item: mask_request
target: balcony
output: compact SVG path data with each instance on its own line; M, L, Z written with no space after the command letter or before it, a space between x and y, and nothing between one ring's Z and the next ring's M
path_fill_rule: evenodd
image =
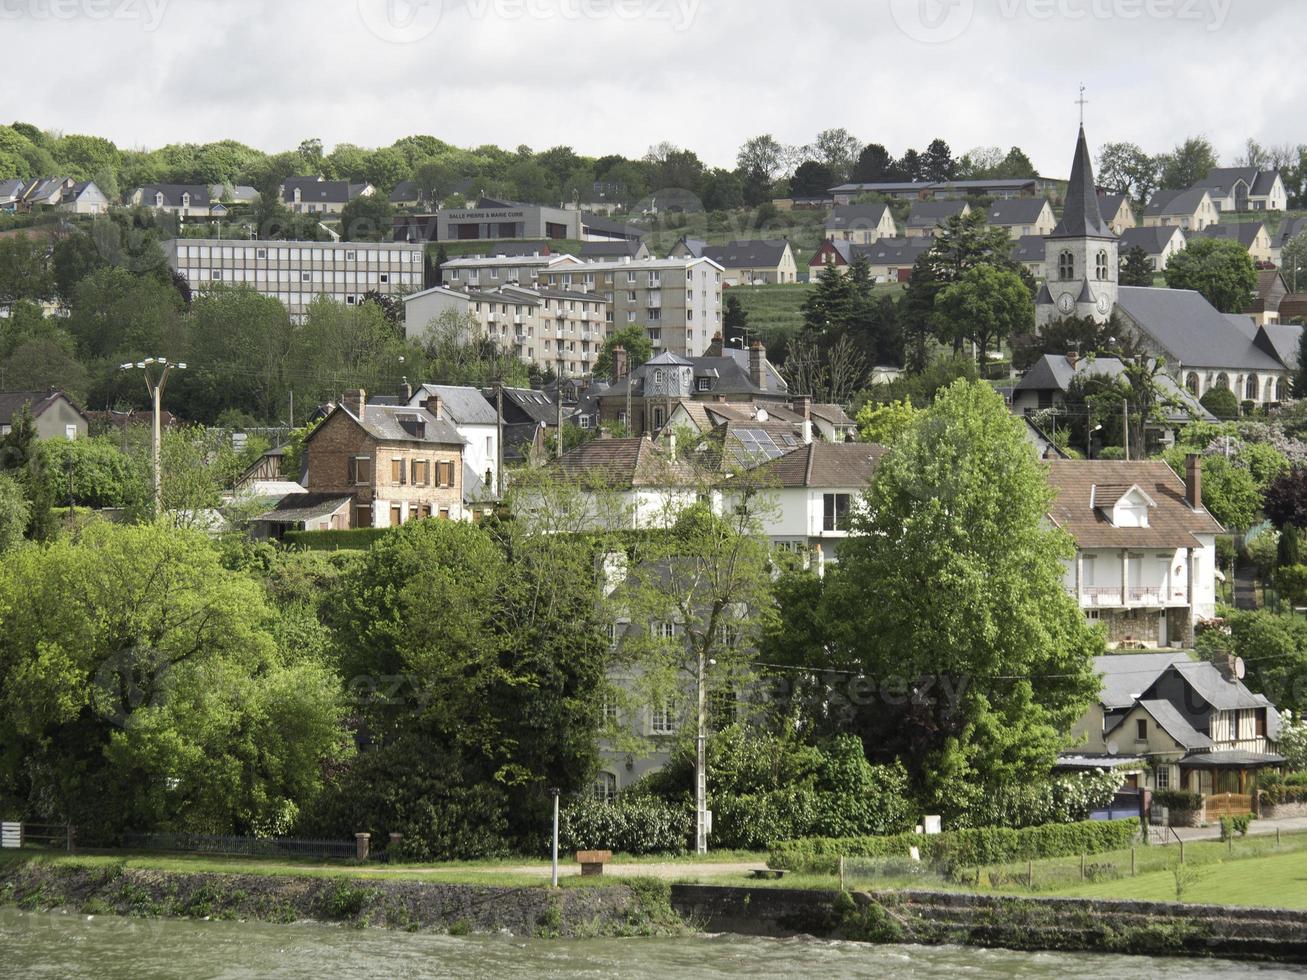
M1136 586L1123 590L1121 586L1083 587L1080 596L1080 604L1084 609L1125 608L1149 608L1158 609L1188 606L1188 594L1184 588L1156 586ZM1078 594L1072 585L1066 591L1074 597Z
M514 315L512 322L515 326L519 326L523 325L526 321L526 317L521 314Z

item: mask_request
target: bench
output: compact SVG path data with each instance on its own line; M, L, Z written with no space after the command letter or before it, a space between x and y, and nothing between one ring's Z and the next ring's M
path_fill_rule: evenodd
M581 876L602 876L604 872L604 866L612 861L612 851L577 851L576 860L581 866Z
M755 869L750 872L750 877L754 879L767 880L781 880L787 872L787 870L777 869Z

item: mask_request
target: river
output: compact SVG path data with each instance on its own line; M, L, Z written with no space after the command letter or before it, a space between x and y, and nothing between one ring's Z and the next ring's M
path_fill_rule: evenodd
M0 976L38 980L42 978L110 980L165 977L193 980L262 980L266 978L388 978L456 977L502 979L512 977L656 977L660 980L706 980L763 973L778 977L901 977L981 980L1022 977L1037 980L1087 976L1109 980L1192 978L1267 978L1299 974L1288 969L1224 962L1022 953L954 948L884 947L811 940L773 940L726 936L667 939L606 939L563 941L529 941L500 937L457 937L342 928L311 924L283 925L167 919L143 920L56 913L27 913L0 909Z

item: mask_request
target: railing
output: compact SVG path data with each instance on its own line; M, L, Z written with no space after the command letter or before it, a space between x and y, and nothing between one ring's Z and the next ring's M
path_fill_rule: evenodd
M180 853L251 857L314 858L354 858L357 853L357 842L289 839L270 839L234 836L159 833L124 834L123 845L127 849Z
M1089 608L1136 606L1159 607L1188 603L1188 595L1184 589L1167 589L1161 586L1132 587L1125 590L1118 586L1107 587L1087 587L1080 590L1079 595L1082 607ZM1078 593L1075 586L1067 586L1067 593L1075 597Z
M1122 589L1118 587L1089 587L1082 590L1085 605L1095 607L1114 606L1118 607L1123 605Z
M1252 796L1248 795L1227 793L1210 795L1205 800L1207 818L1209 822L1227 816L1244 816L1252 813Z

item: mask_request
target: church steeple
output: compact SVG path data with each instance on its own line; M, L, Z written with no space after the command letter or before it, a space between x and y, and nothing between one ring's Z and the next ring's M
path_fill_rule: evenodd
M1062 218L1052 234L1052 238L1117 238L1102 217L1085 131L1082 124L1080 131Z

